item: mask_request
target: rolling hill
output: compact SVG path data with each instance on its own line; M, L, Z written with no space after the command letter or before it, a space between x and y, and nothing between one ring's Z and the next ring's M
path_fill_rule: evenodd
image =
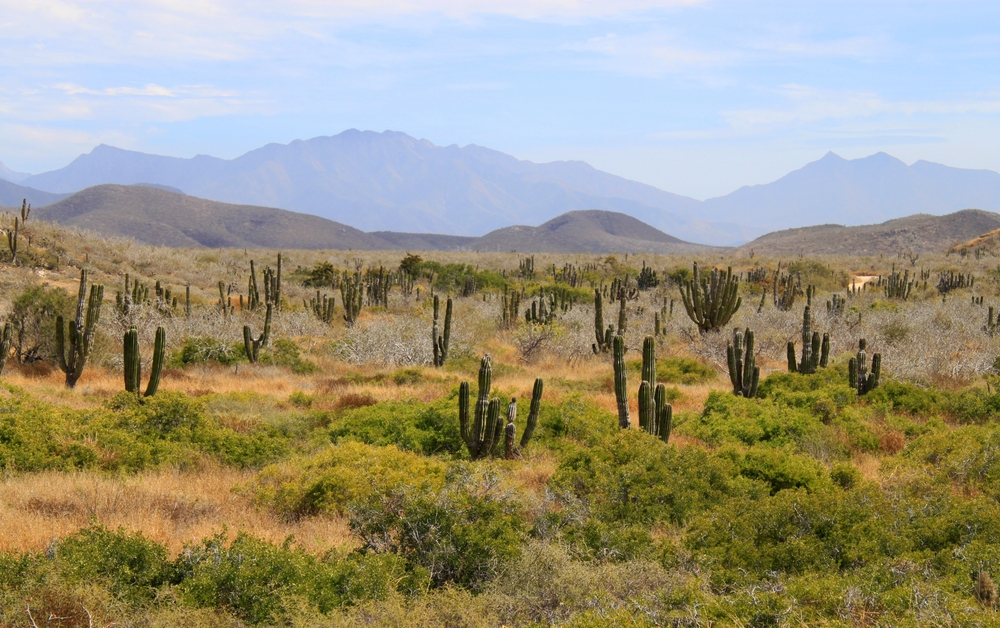
M516 251L582 253L604 253L613 251L659 253L685 253L709 250L707 246L688 243L660 231L630 216L621 213L598 210L583 210L565 213L536 227L524 226L513 226L493 231L476 240L475 245L478 250L489 251Z
M264 207L221 203L144 185L131 186L107 184L88 188L56 203L35 210L32 217L107 235L132 238L143 243L165 246L256 247L307 249L413 250L457 250L608 253L615 252L689 252L708 248L684 242L624 214L597 210L569 212L538 227L514 227L496 230L480 238L458 236L396 232L367 233L346 225L311 215Z
M831 224L772 232L743 245L740 250L747 252L751 250L772 255L894 255L900 252L920 253L925 252L939 252L993 230L1000 229L1000 213L969 209L942 216L920 214L892 220L875 225L849 226Z
M341 248L379 249L388 246L379 239L351 227L315 216L277 209L215 202L147 186L101 185L86 189L58 202L35 210L32 217L68 226L73 226L104 234L131 238L149 244L165 246L250 247L296 248L304 249Z

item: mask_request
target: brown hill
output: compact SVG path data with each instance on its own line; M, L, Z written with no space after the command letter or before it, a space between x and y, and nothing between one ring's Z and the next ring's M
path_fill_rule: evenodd
M40 219L160 246L257 247L298 249L413 250L457 250L596 253L629 252L673 253L703 250L708 248L681 241L625 214L595 210L569 212L537 227L516 226L494 231L480 238L434 234L390 232L366 233L346 225L315 216L259 206L237 205L206 200L153 186L108 184L88 188L56 203L36 209L32 216Z
M767 234L740 247L743 252L753 250L760 255L866 255L933 252L940 252L1000 227L1000 214L974 209L969 209L942 216L920 214L892 220L880 224L849 227L838 225L824 225L779 231Z
M129 237L148 244L168 246L252 247L311 249L376 249L393 247L376 237L349 226L315 216L271 208L215 202L147 186L101 185L86 189L56 203L34 210L32 217L103 234Z
M688 243L660 231L651 226L625 214L600 210L570 211L536 227L524 226L513 226L493 231L476 240L472 245L476 250L485 251L550 252L583 253L638 252L657 253L683 253L710 250L707 246Z

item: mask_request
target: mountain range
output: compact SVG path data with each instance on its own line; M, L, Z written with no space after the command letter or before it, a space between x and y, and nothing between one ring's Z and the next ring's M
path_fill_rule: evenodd
M313 215L266 207L230 204L207 200L148 185L124 185L106 184L91 187L52 204L33 209L32 218L160 246L303 249L408 250L459 250L592 253L627 252L676 253L707 251L709 247L687 243L664 233L625 214L596 210L568 212L537 227L521 226L508 227L475 237L382 231L367 233L350 226Z
M197 197L239 205L273 207L319 216L369 232L388 231L474 237L514 225L539 225L571 210L596 209L623 213L685 241L719 245L740 244L771 231L828 223L833 219L848 226L881 222L915 214L942 214L969 208L1000 211L1000 174L991 171L958 169L923 161L909 165L884 153L849 161L831 153L769 184L742 187L728 195L701 201L603 172L579 161L536 164L476 145L443 147L399 133L349 130L334 136L280 144L270 144L230 160L201 155L188 159L152 155L101 145L61 169L30 176L0 166L0 178L29 189L20 192L0 183L0 203L8 205L21 193L37 206L50 204L71 193L104 183L164 186Z

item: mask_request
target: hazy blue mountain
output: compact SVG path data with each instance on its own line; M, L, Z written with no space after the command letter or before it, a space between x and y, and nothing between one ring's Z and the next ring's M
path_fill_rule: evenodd
M27 173L22 173L11 170L0 161L0 179L16 183L19 183L31 175Z
M831 152L824 157L769 184L743 187L728 195L707 200L702 204L706 219L735 222L752 226L758 233L834 222L845 225L867 225L920 213L939 215L967 208L975 208L993 211L1000 210L1000 174L992 171L959 169L920 160L911 166L885 153L878 153L862 159L846 160Z
M539 224L568 211L583 209L618 210L689 241L741 241L750 235L733 226L707 224L697 215L700 202L602 172L580 161L536 164L476 145L443 147L396 132L375 133L352 130L330 137L268 145L229 161L203 155L185 159L150 155L101 145L62 169L29 177L24 184L56 192L72 192L103 183L131 184L148 183L170 186L193 196L225 202L277 207L314 214L367 230L385 230L477 236L513 224Z
M55 194L16 184L6 180L0 179L0 206L13 207L20 207L24 199L34 207L38 207L50 204L58 201L69 195L65 194Z
M61 169L25 178L20 184L65 194L103 183L165 186L197 197L230 203L274 207L317 215L365 230L478 236L512 225L539 225L566 212L589 209L622 212L685 241L717 245L740 244L770 231L833 222L849 225L871 224L918 213L939 215L968 208L1000 210L1000 174L991 171L958 169L922 161L910 166L884 153L849 161L831 153L771 183L740 188L731 194L701 202L600 171L579 160L538 164L475 145L442 147L401 133L348 130L339 135L283 144L270 144L230 160L201 155L188 159L150 155L101 145Z

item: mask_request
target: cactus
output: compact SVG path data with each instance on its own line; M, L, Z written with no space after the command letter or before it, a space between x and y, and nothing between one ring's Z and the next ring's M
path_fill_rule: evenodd
M708 277L701 275L695 262L693 276L681 288L681 294L688 316L698 327L701 334L718 330L725 326L741 305L741 299L738 295L738 281L733 275L731 267L723 274L717 269L713 269Z
M3 328L2 335L0 335L0 375L2 375L7 359L9 355L14 335L12 324L10 322L6 322Z
M540 409L540 404L543 392L543 382L542 378L536 378L533 389L528 419L520 442L520 448L524 450L531 439L536 427Z
M647 267L643 261L641 271L637 279L637 286L638 290L643 291L651 289L659 286L660 282L656 272L651 267Z
M317 289L315 297L311 297L307 305L304 301L304 305L311 310L318 319L323 322L328 324L332 323L335 307L335 298L325 294L321 295Z
M627 376L624 355L625 351L624 338L620 335L616 335L613 340L613 354L614 384L619 420L619 425L620 429L628 429L630 426L630 422L627 385Z
M666 389L664 385L656 383L656 374L655 339L651 337L645 337L643 345L642 378L638 392L639 428L661 438L664 442L668 442L672 421L672 407L666 403Z
M250 325L245 325L243 329L244 344L245 352L250 363L258 363L260 349L267 346L269 340L271 327L273 304L268 303L266 307L265 321L263 331L259 337L254 339Z
M442 367L447 358L450 341L451 328L453 308L453 303L450 297L447 299L443 335L438 335L439 303L439 297L435 295L433 301L433 319L432 332L433 354L433 363L435 367Z
M504 432L504 457L509 460L514 458L515 452L516 427L515 423L517 411L516 404L516 398L511 398L507 410L507 420Z
M984 332L987 332L992 338L1000 327L1000 316L995 316L994 306L989 306L988 313L987 324L982 328Z
M788 311L793 307L795 298L799 292L799 288L795 282L795 278L791 275L781 276L779 263L779 268L775 273L773 283L773 301L776 308L782 311Z
M19 220L16 216L13 229L8 230L7 235L8 245L11 255L10 264L16 264L17 260L19 229L20 225Z
M619 300L620 304L619 308L617 332L617 336L624 336L627 329L627 312L626 299L623 295Z
M65 383L68 388L73 388L82 374L91 349L91 344L99 322L104 291L104 287L100 285L92 285L87 297L87 270L81 270L78 298L75 320L65 324L62 316L57 316L56 327L56 350L59 367L66 375ZM66 335L70 346L66 347Z
M515 290L508 293L507 287L505 286L502 302L502 311L501 320L504 327L509 328L515 325L519 319L518 315L521 298L521 293Z
M500 418L501 405L499 399L489 399L492 374L492 365L490 356L486 355L482 358L479 374L479 389L474 415L474 421L470 425L469 408L469 382L461 382L459 393L459 419L461 436L473 460L484 458L493 454L496 447L505 436L505 425ZM511 411L516 415L516 402L512 399L513 408L508 407L508 419ZM513 445L513 435L511 435L511 448Z
M141 358L139 350L137 327L133 325L125 334L123 343L124 349L124 378L126 391L139 395L141 383ZM157 328L155 337L153 358L149 380L143 396L148 397L156 394L161 376L165 358L165 331L162 326Z
M355 272L353 276L349 276L345 270L340 287L342 298L342 303L345 311L344 315L344 319L348 326L353 326L360 312L362 306L363 294L362 279L360 273Z
M787 349L788 355L789 372L798 372L804 374L810 374L815 373L817 367L825 368L828 363L830 346L829 334L823 334L822 341L819 332L812 331L810 306L806 305L803 314L802 337L803 347L801 361L796 366L794 342L789 341Z
M828 300L826 304L827 310L827 314L830 316L839 316L844 312L846 305L846 298L836 293L832 295L832 300Z
M878 387L880 380L881 354L877 353L872 355L870 373L867 364L866 339L859 339L859 350L856 356L850 359L848 367L849 384L856 390L858 395L864 395Z
M913 287L914 282L910 280L908 269L901 274L896 270L894 264L892 272L883 282L883 292L886 298L896 300L907 300Z
M603 299L600 290L595 289L595 332L596 342L592 347L595 354L600 353L607 353L611 348L613 332L610 326L606 329L604 328L603 309Z
M186 286L185 305L185 313L186 317L190 318L191 314L190 284Z
M734 339L727 347L727 358L730 378L735 395L750 398L756 397L759 380L760 369L756 366L754 351L754 333L748 328L743 332L734 329Z

